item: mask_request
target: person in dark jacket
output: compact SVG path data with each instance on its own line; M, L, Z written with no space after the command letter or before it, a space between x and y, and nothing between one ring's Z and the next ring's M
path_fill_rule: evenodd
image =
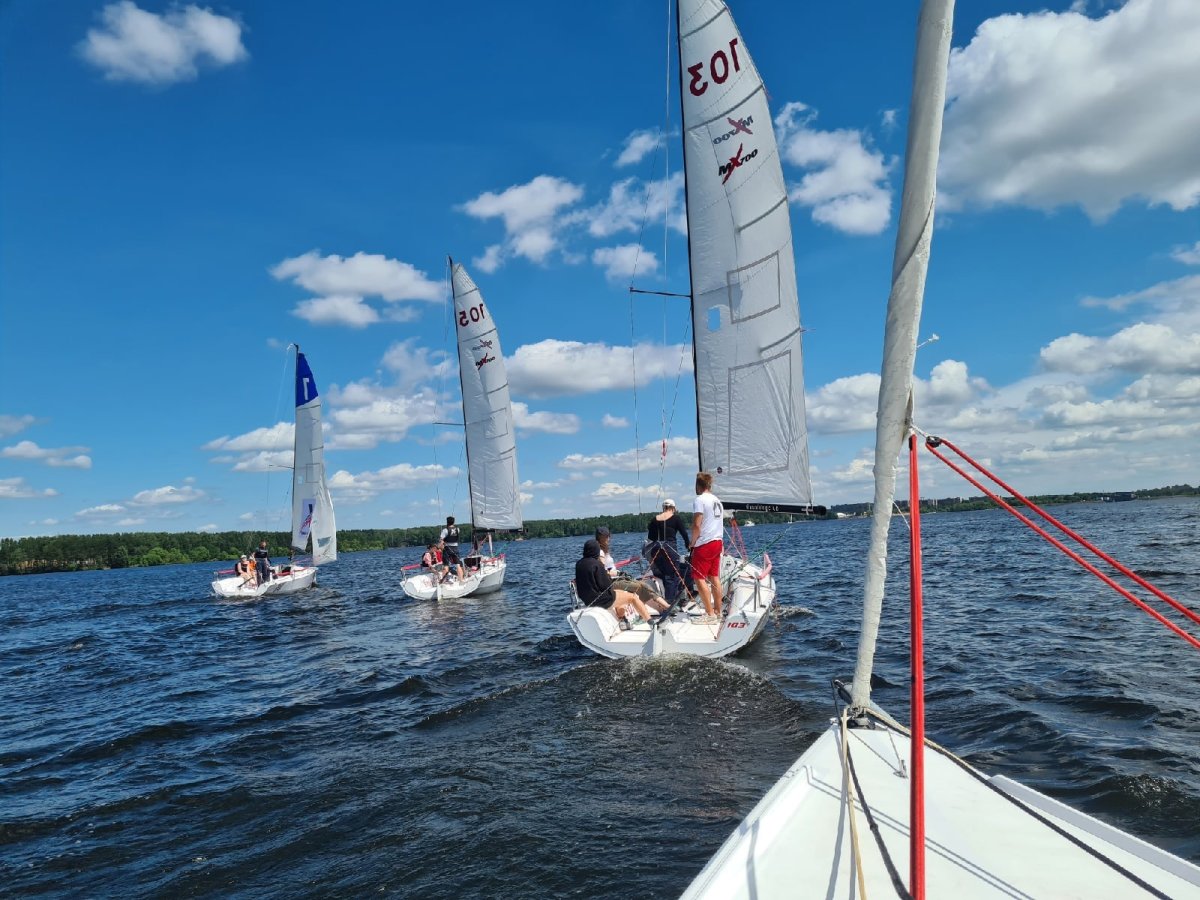
M594 539L590 539L584 543L582 558L576 562L575 582L577 594L584 605L608 608L620 619L625 616L631 606L643 620L649 621L652 614L645 604L633 593L613 587L612 580L600 559L600 543Z
M689 528L678 514L674 501L668 498L663 501L662 512L650 519L647 534L647 544L643 552L651 564L654 574L662 580L666 599L671 602L677 599L685 582L689 581L690 567L683 564L677 548L677 536L682 536L685 550L690 550ZM688 583L689 593L694 588Z
M259 584L265 583L271 579L270 558L267 542L262 540L253 555Z

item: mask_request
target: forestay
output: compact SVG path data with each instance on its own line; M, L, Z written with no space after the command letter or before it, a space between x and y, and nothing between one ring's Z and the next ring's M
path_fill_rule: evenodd
M680 0L678 9L686 184L700 459L701 467L718 475L719 492L728 507L784 509L811 504L802 366L801 333L787 194L764 86L727 8L718 0Z
M508 381L499 339L493 320L476 285L461 265L452 263L452 280L458 347L473 525L478 529L520 529L523 525L516 462L515 438Z
M297 351L295 386L296 401L293 481L292 546L303 553L312 534L312 559L314 566L331 562L337 559L336 526L332 502L326 483L323 459L323 436L321 424L321 403L316 383L304 354Z

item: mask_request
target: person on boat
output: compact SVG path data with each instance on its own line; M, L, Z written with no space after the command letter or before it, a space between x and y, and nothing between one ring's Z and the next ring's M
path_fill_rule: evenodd
M664 610L670 605L664 601L644 582L630 577L620 572L615 563L611 553L611 530L604 526L596 528L595 539L600 547L600 560L616 588L636 595L641 602L660 611Z
M663 581L665 600L672 601L678 599L686 581L690 594L692 586L690 578L686 577L677 546L677 537L682 536L685 550L690 551L691 545L688 528L678 514L674 500L667 497L662 504L662 512L652 517L648 523L647 542L643 555L650 561L653 573ZM690 565L686 571L690 576Z
M256 587L258 583L257 578L256 570L254 566L250 561L249 556L243 553L235 567L236 572L242 579L242 587Z
M469 555L463 559L463 563L468 571L476 571L481 568L483 557L481 547L485 540L486 533L475 529L472 536L472 549Z
M260 584L265 583L271 579L270 556L266 539L262 540L253 555L255 566L257 570L257 579Z
M420 567L429 569L433 575L440 576L439 580L444 580L445 576L446 568L443 563L443 559L439 547L439 541L433 541L428 544L426 552L424 553L420 562Z
M446 527L441 530L440 539L443 543L443 554L444 562L448 565L457 567L460 579L463 577L459 546L460 535L453 516L446 516Z
M644 620L649 621L652 614L649 609L634 593L616 588L601 559L601 543L595 539L589 539L584 543L582 557L576 562L575 577L575 587L580 600L587 606L597 606L610 609L619 620L626 617L631 607Z
M721 502L711 491L713 476L707 472L698 472L695 483L696 496L693 506L694 513L691 534L691 569L709 621L719 621L722 610L723 594L720 579L720 572L723 549L723 508Z
M437 548L439 557L445 566L446 574L443 578L443 582L447 580L453 575L460 581L466 578L464 567L456 553L451 558L444 542L440 538L437 542Z

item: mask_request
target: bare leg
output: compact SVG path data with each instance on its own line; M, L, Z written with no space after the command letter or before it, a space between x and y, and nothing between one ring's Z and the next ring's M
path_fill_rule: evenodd
M723 592L721 582L719 577L712 577L709 579L714 597L714 604L717 616L721 615L723 604Z
M713 610L712 597L710 592L708 580L704 577L696 580L696 588L700 595L704 605L706 614L711 615L715 615Z
M618 589L615 591L617 598L617 604L631 604L640 616L647 621L651 618L652 614L647 607L636 594Z

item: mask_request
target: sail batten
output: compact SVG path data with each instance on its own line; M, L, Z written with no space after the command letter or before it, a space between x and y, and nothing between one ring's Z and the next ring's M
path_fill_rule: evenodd
M457 333L468 472L473 526L478 529L517 530L523 526L516 459L515 432L507 374L497 329L480 291L461 264L452 263L452 286L454 297L454 315Z
M678 18L685 172L700 467L717 475L716 489L725 502L781 504L804 509L811 504L802 360L802 340L787 193L764 85L727 7L715 0L680 0Z

